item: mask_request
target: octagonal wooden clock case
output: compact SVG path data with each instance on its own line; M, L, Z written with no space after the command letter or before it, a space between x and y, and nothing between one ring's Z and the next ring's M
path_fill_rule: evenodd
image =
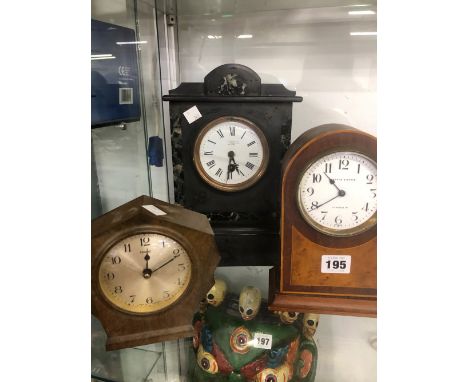
M214 283L213 273L220 259L215 243L212 230L206 216L198 213L145 196L141 196L97 218L92 221L92 238L91 291L92 313L100 320L107 335L106 350L112 350L179 338L193 336L192 316L198 310L200 302Z
M376 266L377 260L377 142L374 136L346 125L328 124L308 130L291 145L284 159L282 176L281 267L270 270L270 309L279 311L308 312L375 317L377 292Z
M225 64L209 72L201 83L183 83L162 98L170 103L170 110L175 191L175 201L185 207L208 215L221 256L221 265L273 265L279 250L279 202L281 159L289 146L292 115L292 103L302 101L302 97L297 96L280 84L263 84L258 74L248 67L238 64Z

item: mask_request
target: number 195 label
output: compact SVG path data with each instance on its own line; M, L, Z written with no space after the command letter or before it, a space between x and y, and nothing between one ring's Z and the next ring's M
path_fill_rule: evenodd
M323 255L321 265L321 273L344 273L349 274L351 267L351 256L347 255Z

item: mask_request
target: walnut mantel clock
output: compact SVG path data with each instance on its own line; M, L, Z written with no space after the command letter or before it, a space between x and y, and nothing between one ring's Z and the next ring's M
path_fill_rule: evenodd
M201 83L183 83L162 98L169 101L171 124L175 202L185 207L208 215L221 256L221 265L272 265L279 248L279 202L281 163L284 154L289 146L292 116L292 103L302 101L302 97L296 96L294 91L287 90L282 84L263 84L258 74L248 67L238 64L226 64L213 69Z
M206 216L146 196L142 196L92 220L92 287L91 292L92 312L101 322L108 336L106 350L112 350L178 338L193 336L193 329L191 323L192 315L199 309L199 302L214 283L213 274L219 258L212 231Z
M376 269L377 219L377 142L375 137L347 125L329 124L310 129L300 136L290 147L284 158L282 180L281 255L281 267L270 271L270 310L288 311L365 316L375 316L377 291Z

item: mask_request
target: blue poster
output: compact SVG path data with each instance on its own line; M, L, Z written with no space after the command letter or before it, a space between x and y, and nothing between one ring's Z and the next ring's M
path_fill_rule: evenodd
M93 128L108 125L139 120L141 115L137 55L137 48L135 30L91 19L91 124Z

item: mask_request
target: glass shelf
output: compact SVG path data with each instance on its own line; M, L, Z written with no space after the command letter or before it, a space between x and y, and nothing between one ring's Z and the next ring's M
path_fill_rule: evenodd
M99 321L92 315L92 349L91 372L92 380L99 381L121 382L125 381L132 382L186 381L186 368L188 364L187 360L190 354L192 343L191 339L182 339L177 341L173 341L153 344L120 350L110 351L105 351L106 335Z

